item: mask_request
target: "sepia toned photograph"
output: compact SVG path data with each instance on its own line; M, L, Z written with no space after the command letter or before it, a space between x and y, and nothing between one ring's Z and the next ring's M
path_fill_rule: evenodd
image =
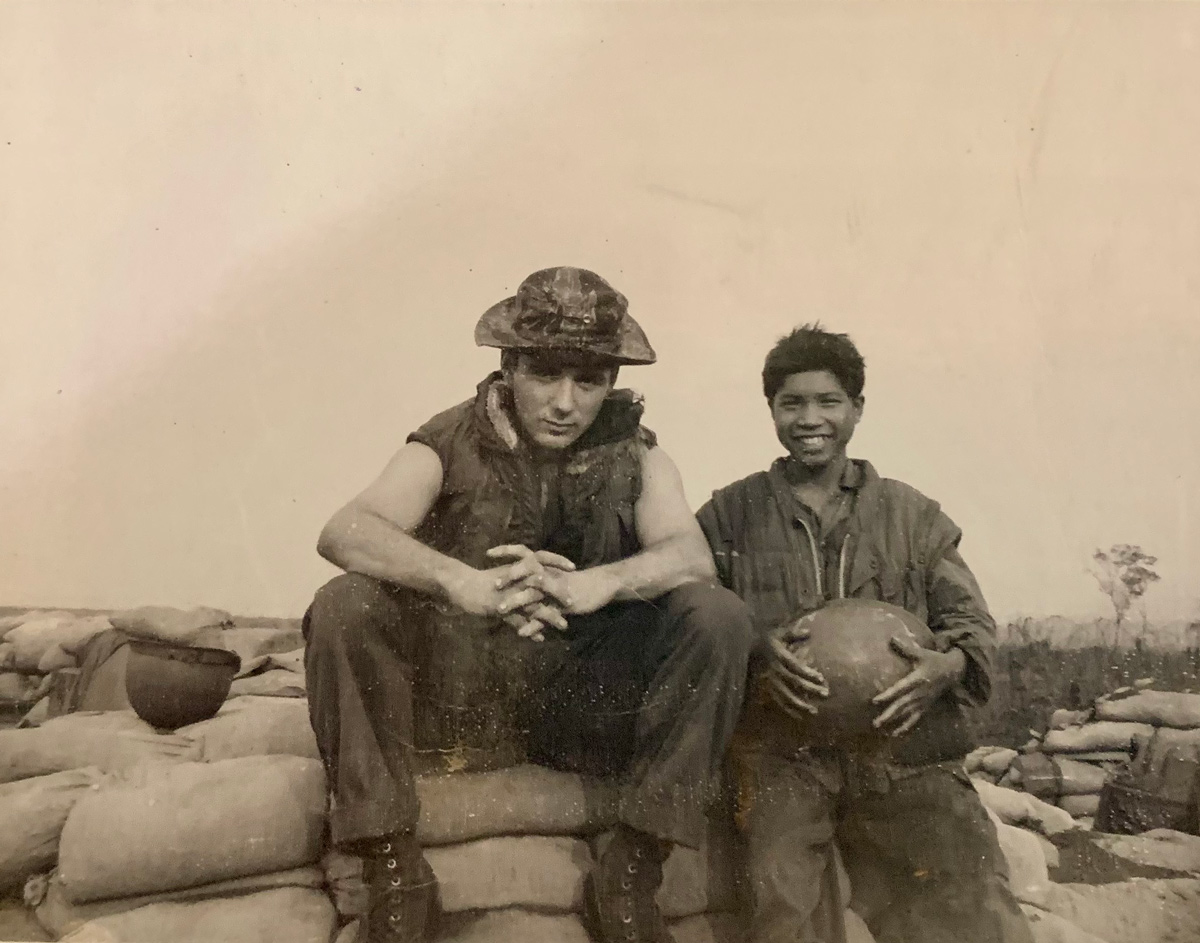
M0 942L132 943L1200 943L1200 5L1194 2L713 0L4 0L0 19Z

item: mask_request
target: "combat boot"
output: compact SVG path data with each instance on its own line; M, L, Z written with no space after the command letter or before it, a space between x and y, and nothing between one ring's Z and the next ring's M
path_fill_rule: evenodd
M435 937L438 918L438 889L435 875L411 835L389 837L373 843L363 850L363 877L367 889L368 911L361 917L357 943L426 943Z
M658 838L623 825L618 825L612 839L601 855L594 869L585 882L585 923L589 932L598 943L674 943L655 898L663 879L662 867L667 851Z

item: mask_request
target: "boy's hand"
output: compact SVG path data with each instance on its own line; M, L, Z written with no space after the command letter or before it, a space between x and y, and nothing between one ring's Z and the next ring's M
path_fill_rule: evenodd
M913 664L912 670L895 684L872 699L872 703L883 708L873 722L875 729L885 729L892 737L898 737L912 730L932 704L963 678L966 670L966 657L960 649L954 648L945 653L923 648L911 639L895 637L890 641L896 652Z
M818 709L805 698L812 697L823 699L829 697L829 691L824 677L814 668L806 663L790 649L792 645L805 641L810 636L807 628L793 625L770 637L769 642L772 655L764 680L768 694L776 705L789 716L799 719L816 714Z

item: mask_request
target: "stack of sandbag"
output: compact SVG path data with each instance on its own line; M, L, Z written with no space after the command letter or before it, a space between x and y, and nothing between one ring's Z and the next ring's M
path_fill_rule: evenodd
M423 776L416 781L422 808L417 832L426 857L438 880L442 915L438 939L455 943L488 943L515 940L531 943L588 943L582 919L584 881L612 833L618 798L615 784L529 765L489 772ZM666 862L658 902L678 943L712 943L736 938L737 926L732 817L713 815L703 849L675 848ZM346 939L352 938L355 921L367 904L360 860L332 852L325 861L327 878L343 918L351 921L344 930ZM852 943L870 943L870 933L853 914L847 917Z
M286 693L292 696L304 693L302 668L297 683L285 691L275 678L282 673L294 681L298 677L294 670L302 656L303 639L296 620L234 620L226 611L204 607L190 610L161 607L145 607L116 613L106 617L112 628L95 636L78 652L79 669L69 668L53 676L62 682L50 690L60 696L38 706L45 709L29 713L22 723L32 726L46 715L77 710L120 710L130 708L125 685L130 641L144 640L196 647L224 649L238 654L241 665L233 693ZM267 671L281 665L289 671ZM273 686L270 692L263 688Z
M307 699L247 695L229 698L215 716L207 720L178 729L175 733L189 742L197 758L209 762L251 756L285 755L316 759L320 758L309 716Z
M31 610L26 612L0 619L0 716L17 718L31 711L36 704L47 700L55 672L77 668L86 648L93 638L112 628L107 615L78 615L64 610Z
M220 760L141 764L122 774L113 774L75 801L62 828L54 871L26 883L26 899L47 931L61 940L117 943L159 939L179 941L252 941L275 939L328 943L336 928L336 916L319 866L324 842L325 784L319 761L289 755L252 755Z
M443 940L587 940L580 918L583 905L583 885L599 847L615 820L617 795L613 784L528 765L489 772L423 776L416 782L422 809L417 833L439 882ZM676 849L664 867L664 885L659 900L666 916L675 922L691 919L693 940L702 923L711 935L710 924L735 907L730 859L720 828L714 824L705 850ZM359 917L366 903L359 860L334 853L326 861L327 873L340 911L347 918Z
M57 860L60 834L74 805L118 776L131 774L145 767L184 762L199 755L196 745L184 737L159 735L131 712L107 714L87 713L60 717L36 728L0 730L0 891L20 888L29 877L53 867Z
M145 606L113 613L109 617L113 627L133 637L168 643L190 645L195 644L201 634L210 629L222 629L233 624L232 616L227 612L209 607L198 607L188 610L162 606Z
M1089 710L1055 710L1045 735L1037 734L1019 751L998 747L982 747L968 756L965 765L971 777L1025 792L1063 808L1084 825L1091 825L1100 807L1101 795L1107 785L1128 770L1136 755L1147 755L1154 743L1195 739L1200 745L1200 694L1158 691L1145 684L1124 688L1099 698Z

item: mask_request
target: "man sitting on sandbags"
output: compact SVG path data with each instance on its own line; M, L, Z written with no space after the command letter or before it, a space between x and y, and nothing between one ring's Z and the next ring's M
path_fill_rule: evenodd
M631 391L613 389L619 365L654 363L655 354L627 310L626 299L595 273L567 267L534 272L512 297L488 309L476 327L476 343L501 349L501 369L480 382L475 397L438 415L412 434L378 479L329 521L318 542L321 555L346 571L319 590L304 620L310 713L332 789L331 836L338 847L364 857L370 899L364 937L371 942L426 940L435 882L415 837L414 755L430 752L445 758L444 772L530 760L590 774L620 774L624 787L617 830L588 882L587 911L592 932L603 941L669 940L654 899L670 844L697 847L740 709L753 631L743 602L716 583L709 550L685 500L677 468L640 421L643 405Z
M755 730L749 706L731 753L740 786L738 819L747 834L753 943L793 943L837 939L842 902L830 901L828 926L818 919L822 893L837 895L837 882L828 880L831 842L839 842L858 905L878 943L1030 943L1030 932L1009 888L997 834L960 763L973 744L963 707L989 697L995 628L977 585L957 549L961 533L935 502L903 483L881 478L868 462L848 459L846 450L863 408L864 361L849 337L806 325L780 340L766 358L761 380L778 438L788 453L769 468L717 491L698 515L716 558L721 580L747 601L766 640L747 700L752 708L764 692L766 716ZM849 750L840 739L822 748L776 734L802 724L817 732L843 722L832 708L823 715L822 698L843 696L802 655L805 613L824 613L825 625L848 634L870 608L841 602L850 598L891 604L896 620L929 636L932 647L921 647L913 631L885 640L877 662L852 664L838 680L846 686L887 659L895 662L899 680L854 707L866 716L864 737L895 745L890 749ZM830 632L827 646L838 651L837 635Z

